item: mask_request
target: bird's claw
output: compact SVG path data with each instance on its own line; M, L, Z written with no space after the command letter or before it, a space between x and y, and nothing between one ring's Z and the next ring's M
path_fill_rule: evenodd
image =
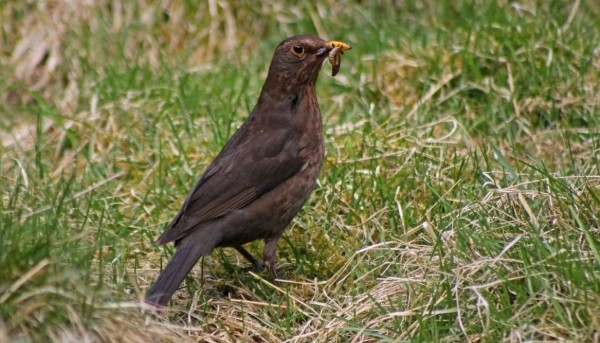
M257 271L261 271L265 269L266 268L266 264L261 260L256 258L252 261L252 263L254 267Z

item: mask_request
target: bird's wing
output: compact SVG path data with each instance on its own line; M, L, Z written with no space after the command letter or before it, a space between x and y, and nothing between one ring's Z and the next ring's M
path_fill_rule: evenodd
M234 136L209 167L190 193L179 212L156 243L163 244L179 239L187 235L189 231L211 220L218 218L238 209L242 208L264 194L272 190L278 185L301 170L306 161L298 156L297 141L292 135L298 134L288 128L283 128L278 130L267 130L253 134L241 141ZM247 130L240 129L240 135L248 134Z

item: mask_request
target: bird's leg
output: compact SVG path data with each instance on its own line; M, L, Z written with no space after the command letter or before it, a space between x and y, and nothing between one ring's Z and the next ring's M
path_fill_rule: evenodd
M255 257L244 248L240 245L236 246L234 246L235 249L250 262L251 262L258 271L263 270L265 267L265 263L259 259Z
M271 272L273 279L274 285L280 286L276 269L275 269L277 249L277 244L280 237L278 235L277 237L265 240L265 244L263 254L264 259L266 264Z

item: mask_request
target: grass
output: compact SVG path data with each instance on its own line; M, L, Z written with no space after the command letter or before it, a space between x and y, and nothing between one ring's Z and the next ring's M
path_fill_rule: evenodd
M153 341L366 342L498 342L551 341L598 342L600 335L600 179L599 168L600 88L600 6L589 0L569 2L441 1L279 3L177 2L161 5L106 0L99 2L8 2L0 4L0 266L0 342L74 341L141 342ZM140 300L172 252L172 246L158 249L153 243L200 174L252 108L260 90L274 46L286 36L307 32L351 43L355 49L345 54L339 76L331 78L326 64L317 86L326 137L326 158L318 186L279 244L279 268L286 280L280 288L273 285L268 274L254 274L236 252L221 248L198 264L164 313L152 313ZM258 253L263 243L255 242L249 248Z

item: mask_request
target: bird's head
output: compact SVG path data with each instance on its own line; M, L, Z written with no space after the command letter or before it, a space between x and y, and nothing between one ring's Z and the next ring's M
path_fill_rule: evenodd
M282 87L287 91L293 91L300 87L314 87L320 70L324 60L329 57L330 52L337 46L339 52L350 49L349 45L338 42L328 42L316 36L310 35L302 35L288 38L280 43L277 47L273 56L265 85L276 85L276 88Z

